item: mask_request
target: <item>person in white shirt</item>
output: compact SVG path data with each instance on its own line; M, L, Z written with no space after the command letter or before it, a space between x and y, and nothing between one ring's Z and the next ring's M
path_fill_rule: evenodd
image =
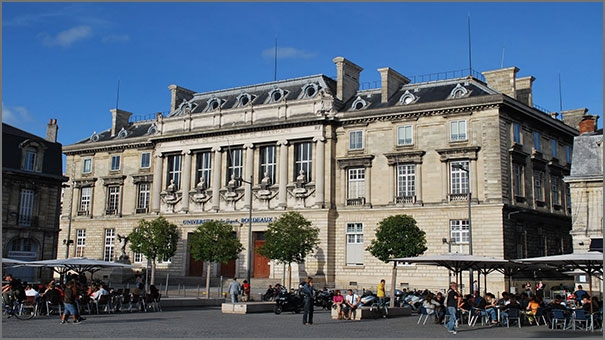
M102 295L109 295L109 292L105 289L103 284L100 284L98 290L93 293L92 298L92 299L97 300L99 300Z
M352 289L348 289L347 291L347 295L345 297L344 304L342 304L341 309L346 316L346 319L350 321L352 314L360 304L360 299L358 295L354 293L353 293Z

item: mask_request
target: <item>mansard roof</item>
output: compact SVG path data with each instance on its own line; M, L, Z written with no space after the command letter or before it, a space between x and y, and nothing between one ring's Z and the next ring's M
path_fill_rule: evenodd
M603 173L603 156L602 151L603 135L602 129L597 132L587 133L574 137L572 163L570 175L566 178L574 180L583 178L598 177L602 179Z

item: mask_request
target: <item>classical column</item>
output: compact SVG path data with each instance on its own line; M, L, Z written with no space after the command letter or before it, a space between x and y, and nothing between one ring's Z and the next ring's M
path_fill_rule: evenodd
M181 210L187 213L189 206L189 191L191 187L191 166L192 154L191 150L183 150L182 154L184 155L183 179L180 191L181 191L182 195L182 203Z
M251 197L252 193L253 178L254 156L254 144L245 144L243 148L246 148L246 159L245 174L242 174L243 179L252 183L249 185L245 185L245 196L244 198L245 202L244 207L248 209L250 208Z
M288 140L283 140L278 142L280 154L279 169L279 207L285 209L287 205L287 194L288 172Z
M219 193L221 182L222 155L222 154L220 145L212 148L212 151L215 153L214 158L213 170L212 189L212 210L218 211L220 207L220 191Z
M449 200L448 194L449 192L448 170L449 166L449 162L446 160L441 162L441 174L442 179L441 183L443 184L441 185L442 191L442 202L448 202Z
M324 208L325 198L324 200L325 182L325 140L327 140L323 137L316 137L312 140L317 143L316 152L316 157L317 159L315 173L316 194L316 198L315 205L320 208Z
M152 211L156 213L160 211L160 194L162 187L163 158L162 154L158 152L155 156L154 173L151 196L152 200Z
M416 191L416 202L414 203L422 204L423 200L422 195L423 182L422 184L422 163L417 163L416 166L416 181L415 185Z
M475 159L470 159L469 162L470 173L469 174L470 186L469 190L471 191L472 195L471 200L475 199L478 203L479 192L478 194L477 173L477 160Z

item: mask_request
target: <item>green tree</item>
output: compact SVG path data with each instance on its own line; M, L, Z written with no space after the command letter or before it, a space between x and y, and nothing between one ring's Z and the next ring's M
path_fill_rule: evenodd
M191 254L195 260L206 262L206 298L209 298L210 278L210 272L209 268L211 263L226 263L237 258L244 247L235 236L232 225L224 222L216 221L207 221L198 227L192 234L190 238L190 244Z
M141 219L138 225L128 236L130 243L130 248L133 252L142 253L146 258L150 260L152 265L150 281L151 285L155 283L155 275L156 263L158 259L167 260L175 255L179 238L179 231L176 225L167 221L164 217L161 216L151 221Z
M426 243L426 233L418 227L414 218L406 215L394 215L386 218L380 221L375 233L375 237L371 242L370 246L366 248L373 256L386 263L391 259L402 257L412 257L421 255L427 250ZM392 261L393 265L391 287L391 297L394 297L397 272L397 261Z
M307 255L313 252L315 247L319 244L319 229L312 226L310 222L299 213L292 210L281 215L278 220L269 224L264 234L266 243L257 249L258 253L279 263L284 263L288 265L288 278L287 287L291 287L291 262L303 263Z

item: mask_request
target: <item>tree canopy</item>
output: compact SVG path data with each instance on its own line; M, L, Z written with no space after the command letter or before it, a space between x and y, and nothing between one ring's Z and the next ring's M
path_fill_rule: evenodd
M406 215L394 215L386 218L380 221L376 230L375 237L366 249L374 256L385 263L390 259L400 257L409 257L421 255L427 249L425 232L418 227L414 218Z
M207 221L198 227L191 235L190 240L191 254L195 260L199 261L221 263L225 263L238 258L239 254L243 250L243 246L235 236L232 225L221 221Z

